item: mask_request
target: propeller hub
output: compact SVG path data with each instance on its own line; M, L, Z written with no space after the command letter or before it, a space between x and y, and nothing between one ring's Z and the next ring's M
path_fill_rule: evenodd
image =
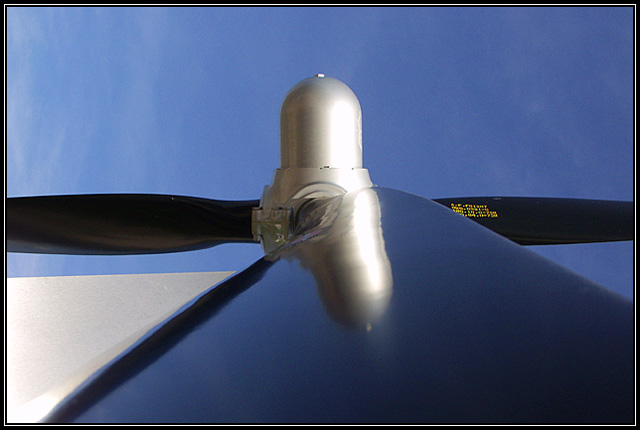
M252 227L255 240L260 240L266 253L284 245L293 229L298 209L309 199L334 197L352 191L373 186L367 169L362 168L362 114L359 100L350 88L340 80L319 74L299 82L289 91L281 107L280 130L281 167L275 171L272 184L265 187L260 207L253 210Z
M350 88L340 80L320 74L301 81L290 90L282 104L280 121L281 135L281 168L362 168L362 114L359 100Z

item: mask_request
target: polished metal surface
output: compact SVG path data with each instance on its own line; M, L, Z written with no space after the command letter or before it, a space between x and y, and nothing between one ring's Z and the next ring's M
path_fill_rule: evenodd
M48 416L49 421L98 422L292 422L559 423L633 422L635 405L633 304L432 201L389 189L361 190L301 208L296 239L204 295L200 300L99 372Z
M362 116L360 104L357 97L349 87L338 79L317 75L300 82L289 91L282 105L280 122L281 136L281 168L362 168Z
M267 256L268 260L276 261L282 258L297 262L314 276L319 297L328 315L335 321L346 326L370 329L385 313L392 295L393 283L391 264L387 255L382 229L380 204L377 193L372 189L365 189L360 191L329 199L314 200L303 207L298 215L297 226L297 240Z
M253 209L252 230L255 240L261 242L266 254L289 242L293 227L291 219L296 217L298 208L310 199L335 197L356 190L373 186L367 169L362 168L362 115L359 101L351 89L339 80L319 74L300 82L291 89L282 104L280 121L281 129L281 142L280 147L281 165L274 173L272 183L264 188L259 208Z

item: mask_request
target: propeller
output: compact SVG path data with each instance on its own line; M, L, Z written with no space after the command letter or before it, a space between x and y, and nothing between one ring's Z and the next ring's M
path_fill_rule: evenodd
M230 242L255 242L251 227L252 209L260 206L259 200L237 201L226 201L192 197L146 194L92 194L7 198L6 205L7 252L102 255L121 255L176 252L202 249ZM442 198L433 200L501 235L522 245L543 245L633 240L634 235L634 202L620 201L556 198L505 197L466 197L462 198Z
M433 201L442 204L503 236L523 245L539 245L581 243L632 240L634 236L634 202L561 198L507 197L468 197L460 198L433 199Z
M63 254L82 254L115 255L176 252L206 248L229 242L253 242L251 231L251 209L259 205L259 201L223 201L192 197L144 194L98 194L94 195L69 195L9 198L6 202L7 251L13 252Z
M342 195L348 192L373 186L367 169L362 168L362 114L358 99L348 86L339 80L319 74L299 83L290 90L281 107L281 167L276 169L272 185L265 187L261 201L223 201L192 197L139 194L75 195L10 198L6 201L7 251L14 252L67 254L129 254L160 253L195 250L230 242L260 242L267 253L276 250L293 237L297 214L308 201ZM634 210L632 202L546 198L498 197L435 199L439 203L518 243L525 245L630 240L634 237Z

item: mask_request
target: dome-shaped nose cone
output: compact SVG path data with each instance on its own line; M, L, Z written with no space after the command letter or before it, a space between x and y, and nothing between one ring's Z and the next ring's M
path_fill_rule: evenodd
M338 79L317 75L300 82L290 90L282 105L281 112L281 168L362 168L362 116L360 104L356 96L350 88Z

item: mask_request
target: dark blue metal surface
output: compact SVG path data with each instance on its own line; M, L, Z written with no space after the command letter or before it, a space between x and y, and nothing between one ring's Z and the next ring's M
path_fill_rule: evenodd
M394 190L376 189L347 194L341 198L305 208L301 222L305 234L270 261L263 260L216 288L109 367L65 401L49 416L49 421L106 422L412 422L437 423L634 422L634 348L632 303L546 260L434 202Z

